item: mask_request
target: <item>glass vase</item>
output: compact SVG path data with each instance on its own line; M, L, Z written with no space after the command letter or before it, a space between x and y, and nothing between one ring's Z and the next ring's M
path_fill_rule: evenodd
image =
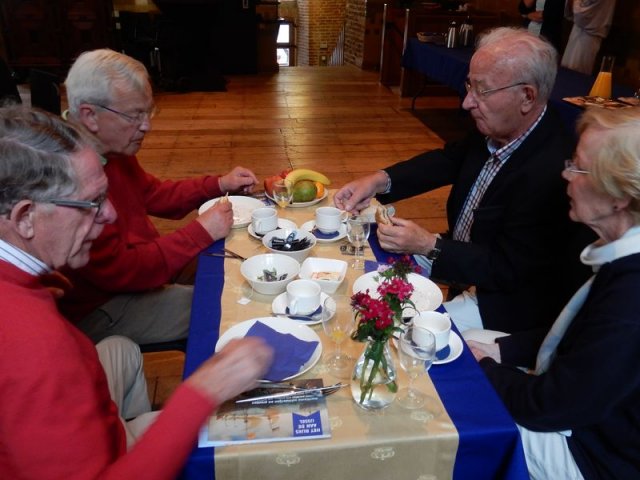
M397 393L396 370L387 340L368 340L364 350L355 365L351 380L351 390L353 398L357 405L368 410L383 409L390 405L395 398Z

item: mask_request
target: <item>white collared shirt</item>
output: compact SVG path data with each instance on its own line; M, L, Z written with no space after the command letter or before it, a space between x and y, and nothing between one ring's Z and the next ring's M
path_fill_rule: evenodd
M52 271L45 263L35 257L3 240L0 238L0 260L3 260L13 265L27 273L36 276L48 273Z

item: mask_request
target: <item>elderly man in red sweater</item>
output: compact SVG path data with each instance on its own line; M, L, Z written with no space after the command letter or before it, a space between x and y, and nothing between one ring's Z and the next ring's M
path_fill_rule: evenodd
M207 200L231 192L250 191L257 182L255 174L239 166L222 176L207 176L176 181L161 181L143 170L135 156L150 129L155 106L147 71L141 63L125 55L106 49L82 53L72 66L65 81L69 105L68 120L80 125L95 137L109 183L109 198L118 214L117 222L107 226L94 243L88 266L73 272L66 272L74 286L60 302L61 310L95 341L114 334L125 335L140 344L169 341L186 338L188 331L193 286L173 282L181 272L199 253L213 242L228 235L233 222L231 205L218 204L174 232L161 236L147 215L179 220Z
M95 345L56 310L53 295L41 278L65 264L73 268L83 267L89 259L90 247L105 226L115 220L116 213L106 194L108 182L97 155L83 136L70 125L48 114L18 109L0 109L0 253L0 300L3 310L0 326L2 345L0 352L0 389L3 393L0 403L0 478L43 479L128 479L135 478L174 479L194 446L200 426L220 403L255 385L270 363L271 350L256 338L234 342L206 362L178 388L161 413L140 411L141 398L133 409L127 403L132 391L138 396L146 395L139 348L130 340L123 337L111 337ZM96 350L124 361L120 367L102 369ZM124 402L116 405L109 392L126 391ZM133 422L124 421L131 413L141 416Z

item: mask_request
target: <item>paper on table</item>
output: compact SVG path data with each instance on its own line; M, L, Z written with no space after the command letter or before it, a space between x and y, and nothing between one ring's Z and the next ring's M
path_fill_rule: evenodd
M303 365L310 359L318 344L317 341L307 341L301 340L291 334L283 334L276 331L261 322L256 321L247 332L245 336L253 336L261 338L274 349L274 359L269 371L265 374L264 379L271 381L279 381L289 377L298 373Z

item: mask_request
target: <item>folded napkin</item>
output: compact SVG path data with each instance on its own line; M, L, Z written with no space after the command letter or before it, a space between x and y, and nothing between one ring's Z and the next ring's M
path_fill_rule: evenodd
M274 356L272 364L268 372L265 374L264 379L271 381L280 381L298 373L303 365L310 359L316 348L319 342L315 341L307 341L301 340L291 334L283 334L260 322L256 321L248 331L245 336L260 337L269 345L274 349Z
M338 236L340 232L336 231L328 233L324 233L320 231L317 227L314 227L311 232L316 238L327 240L332 239Z

